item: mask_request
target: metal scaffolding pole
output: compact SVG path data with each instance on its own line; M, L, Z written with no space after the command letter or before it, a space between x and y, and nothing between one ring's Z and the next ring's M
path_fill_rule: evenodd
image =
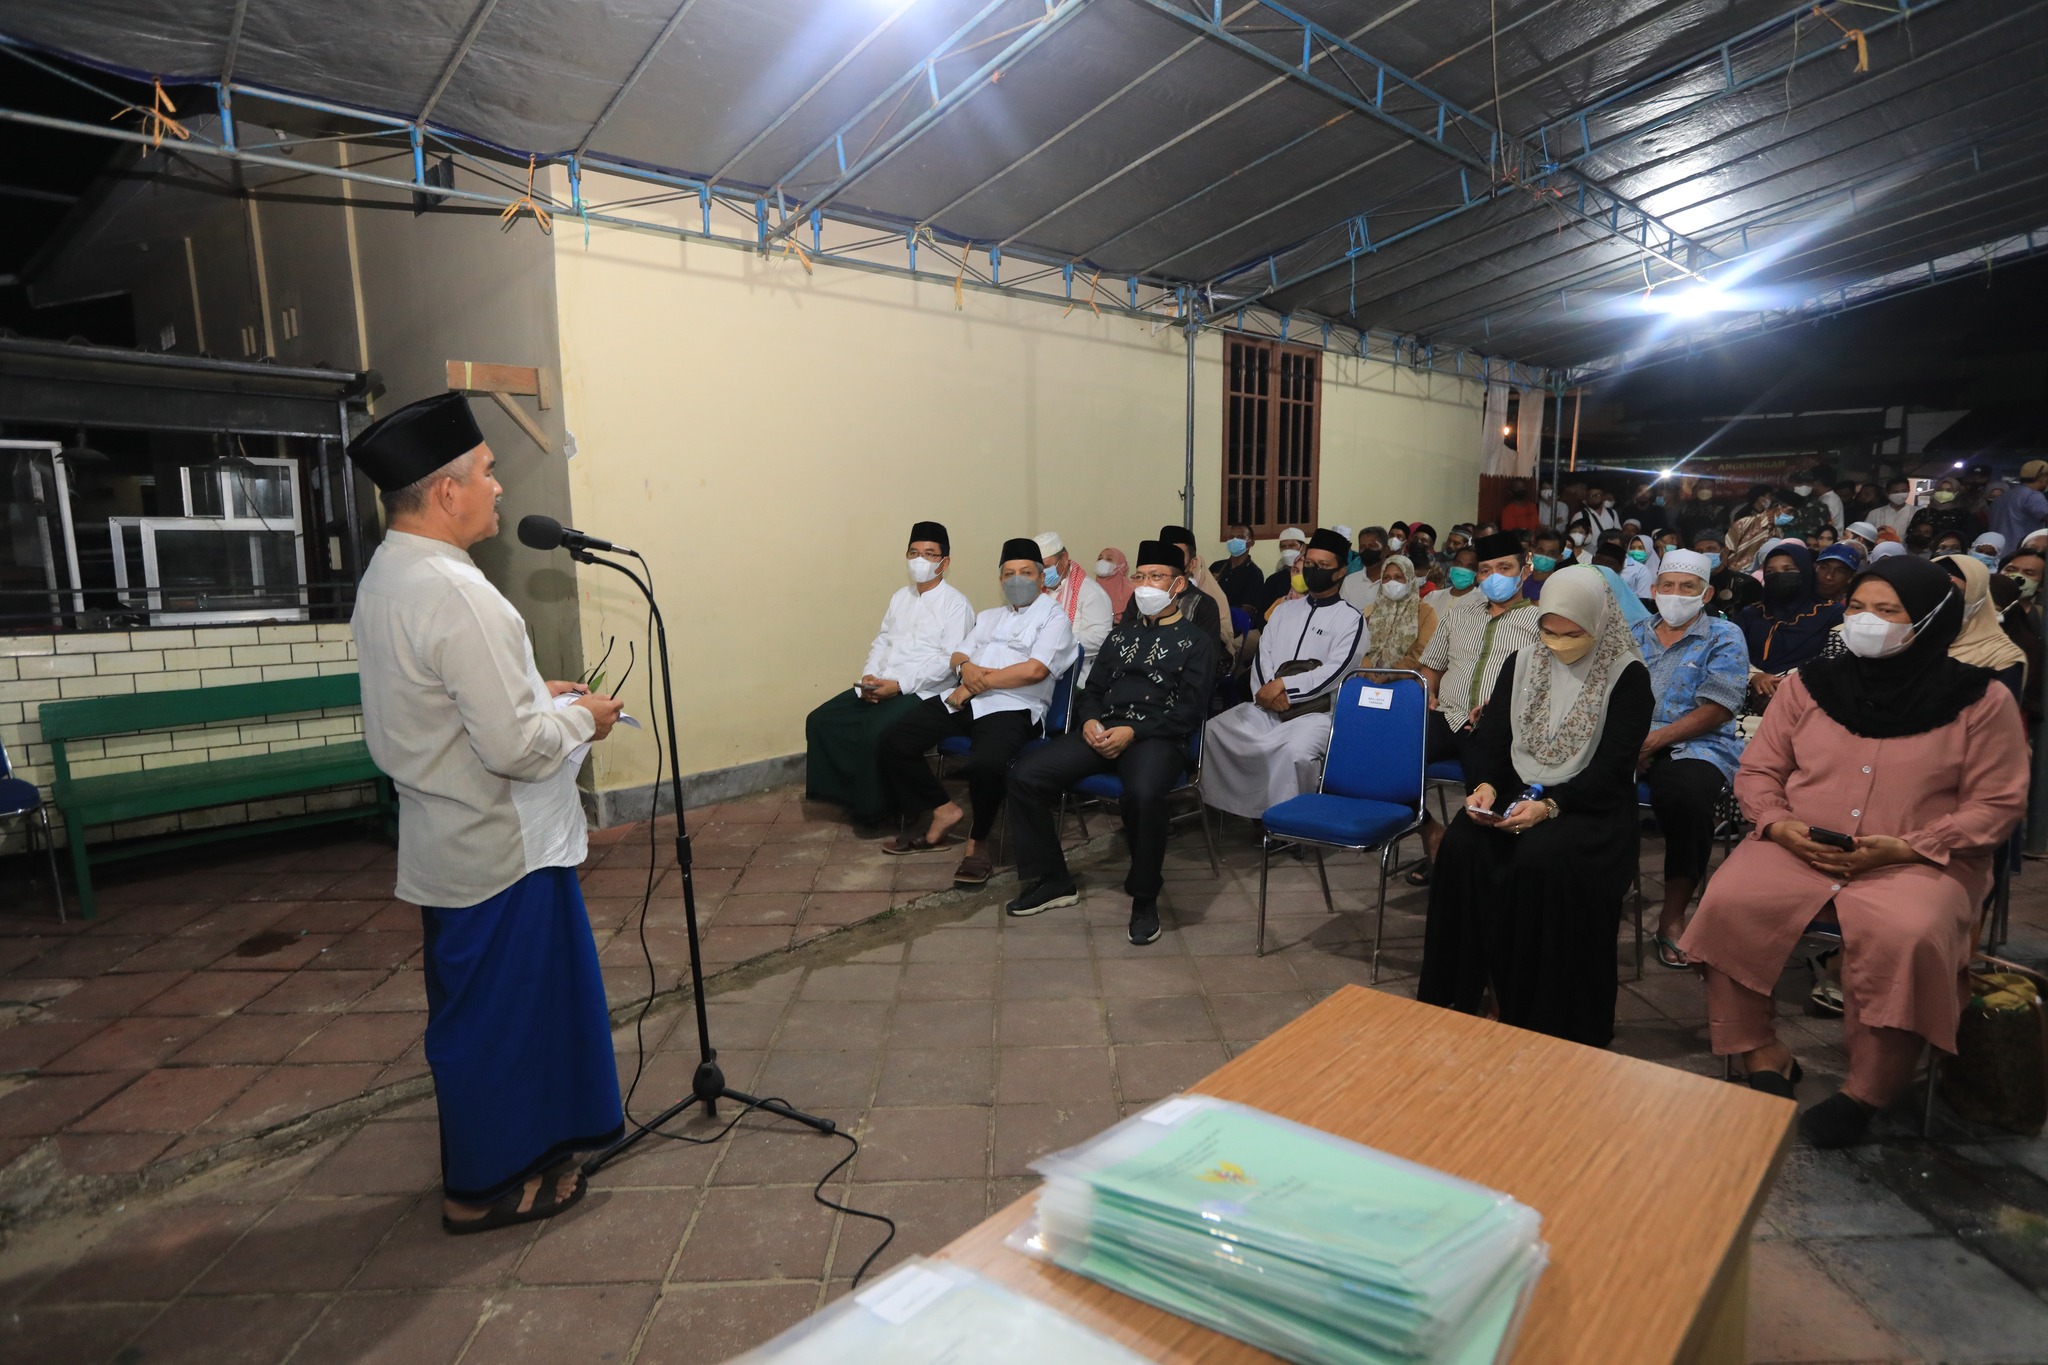
M1194 530L1195 465L1196 341L1200 326L1195 310L1190 305L1184 327L1186 346L1185 451L1182 525Z

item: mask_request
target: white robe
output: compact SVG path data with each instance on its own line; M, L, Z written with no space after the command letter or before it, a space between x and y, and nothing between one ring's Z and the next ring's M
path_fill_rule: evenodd
M1315 788L1331 730L1329 713L1308 714L1285 720L1248 701L1210 720L1205 727L1202 786L1206 805L1255 820L1273 805ZM1276 675L1280 666L1294 659L1319 659L1319 668L1286 678L1291 706L1314 700L1336 689L1369 645L1371 634L1360 611L1340 598L1324 604L1302 597L1277 604L1260 637L1259 654L1249 681L1255 691Z

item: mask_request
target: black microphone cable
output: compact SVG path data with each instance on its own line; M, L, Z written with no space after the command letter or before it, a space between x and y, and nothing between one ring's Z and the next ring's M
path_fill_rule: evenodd
M667 661L656 654L653 574L644 556L636 551L623 551L638 561L647 584L649 604L645 627L650 662L647 679L650 695L647 724L656 752L656 767L650 791L648 872L638 917L637 934L647 974L647 992L635 1020L636 1059L633 1076L622 1102L622 1115L637 1131L692 1145L710 1145L725 1139L743 1118L767 1103L789 1103L776 1097L764 1097L745 1105L715 1133L700 1137L668 1131L633 1118L630 1108L647 1063L643 1028L658 990L658 976L647 938L646 923L659 870L658 802L664 770L665 753L654 690L658 657L667 683ZM888 1230L883 1239L863 1260L850 1285L856 1290L876 1259L893 1241L898 1229L891 1217L826 1198L824 1185L854 1160L860 1149L860 1141L843 1127L834 1127L832 1134L849 1142L850 1150L817 1179L811 1194L816 1203L840 1213L883 1224ZM685 813L679 809L674 813L680 825Z

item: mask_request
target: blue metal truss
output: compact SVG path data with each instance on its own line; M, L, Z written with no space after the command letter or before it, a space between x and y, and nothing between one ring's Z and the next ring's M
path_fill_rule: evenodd
M1745 54L1793 29L1800 20L1812 17L1816 6L1808 3L1706 49L1696 52L1625 88L1543 125L1520 144L1537 174L1524 185L1544 189L1554 176L1567 176L1582 186L1590 184L1581 168L1590 160L1766 82L1784 79L1799 68L1835 54L1836 44L1823 42L1770 67L1738 74L1738 62ZM1342 256L1283 278L1278 275L1278 261L1309 243L1357 227L1362 237L1368 223L1363 214L1338 222L1286 248L1220 273L1212 284L1265 272L1270 282L1253 299L1291 288L1340 268L1355 258L1428 230L1492 201L1498 193L1473 195L1461 181L1462 202L1423 221L1373 239L1362 249L1350 243ZM1718 69L1722 80L1712 89L1648 119L1603 135L1594 129L1595 120L1658 87L1704 68ZM1888 0L1896 9L1869 21L1856 20L1866 39L1929 11L1946 0ZM1186 22L1201 23L1162 0L1138 0ZM1621 200L1611 223L1620 227L1629 208L1657 221L1637 206ZM1590 221L1583 201L1559 202ZM1701 273L1718 263L1710 251L1696 266ZM1576 150L1565 156L1560 152L1576 140ZM1267 58L1262 49L1243 44Z
M1714 254L1635 203L1574 172L1562 171L1570 186L1550 191L1546 183L1560 172L1539 142L1506 143L1491 124L1374 57L1345 38L1272 0L1251 0L1280 20L1299 41L1300 58L1281 56L1226 27L1218 0L1209 16L1198 15L1169 0L1135 0L1344 107L1458 163L1459 206L1375 243L1363 215L1334 226L1349 235L1345 254L1336 261L1283 279L1278 271L1279 253L1217 275L1211 287L1263 270L1268 282L1248 297L1259 300L1519 188L1545 191L1545 201L1685 276L1695 277L1714 262ZM1317 72L1318 60L1326 60L1351 88L1341 86ZM1345 58L1364 69L1362 82L1342 65ZM1406 106L1419 103L1424 115L1418 119Z
M888 86L855 115L773 182L779 200L786 202L785 187L828 150L836 154L838 173L825 187L800 201L805 210L815 212L833 201L852 184L893 157L1084 10L1093 0L1046 0L1044 16L942 95L937 65L1008 0L990 0L928 56ZM886 101L906 92L921 77L931 92L931 104L894 133L881 140L848 163L845 139ZM800 217L791 214L764 238L764 245L771 245L793 231Z

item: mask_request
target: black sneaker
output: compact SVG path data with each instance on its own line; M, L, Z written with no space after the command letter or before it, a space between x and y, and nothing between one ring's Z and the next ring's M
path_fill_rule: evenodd
M1134 899L1128 929L1128 941L1135 946L1145 946L1156 942L1161 936L1161 927L1155 898Z
M1070 878L1043 878L1026 887L1020 895L1005 906L1006 913L1013 917L1027 917L1055 908L1076 905L1079 899L1078 888Z

